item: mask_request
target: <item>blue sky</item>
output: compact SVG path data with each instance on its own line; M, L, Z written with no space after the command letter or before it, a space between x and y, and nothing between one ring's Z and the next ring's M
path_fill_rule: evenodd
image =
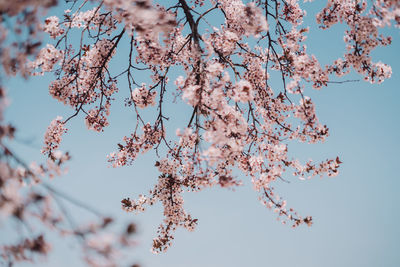
M288 205L305 215L312 215L315 221L313 226L294 229L277 222L275 214L262 206L248 182L248 177L242 177L246 185L238 188L234 191L216 188L197 193L185 193L185 206L187 211L200 220L195 232L190 233L185 230L178 230L173 246L163 255L153 255L150 251L151 242L162 219L162 210L159 204L140 215L128 214L120 209L120 200L125 197L134 197L151 189L156 181L158 173L154 166L154 153L143 156L132 166L116 169L110 168L105 155L115 150L122 137L130 133L135 123L134 113L124 106L122 100L129 93L124 84L120 84L121 90L112 110L109 127L101 134L87 130L82 117L74 119L68 124L69 131L63 140L62 149L72 154L68 175L54 179L51 183L69 194L85 201L107 214L115 215L121 222L136 221L139 228L138 247L129 253L129 257L145 266L158 267L275 266L284 267L288 266L327 267L335 266L368 267L382 266L389 267L400 266L399 242L400 232L398 225L400 218L399 170L400 130L399 108L400 90L400 38L398 29L385 30L393 36L393 43L390 47L380 48L373 53L374 60L390 64L393 70L392 78L379 85L362 82L331 84L319 91L308 88L305 93L313 98L320 121L328 125L331 135L325 143L313 145L303 144L291 144L292 153L304 159L310 158L323 160L338 155L343 162L337 178L315 178L309 181L292 180L290 184L281 183L276 186L279 193L288 200ZM40 152L44 132L50 121L58 115L66 117L73 112L50 97L47 88L52 76L23 80L18 78L7 81L11 103L6 113L6 119L14 123L19 131L14 149L26 158L40 162L44 159ZM344 28L340 25L331 30L323 31L311 26L307 43L309 52L316 55L324 64L344 53L344 43L341 36ZM84 266L79 261L75 241L57 238L54 253L47 261L38 263L37 266ZM175 122L170 125L176 127L187 109L182 105L172 105L166 111ZM312 3L305 23L314 23L313 15L319 3ZM344 79L361 78L352 74ZM275 83L278 89L279 81Z

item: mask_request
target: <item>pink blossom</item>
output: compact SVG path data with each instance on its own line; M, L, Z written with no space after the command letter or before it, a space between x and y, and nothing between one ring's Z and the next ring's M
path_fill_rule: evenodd
M64 125L64 123L61 116L57 116L50 124L44 136L44 142L45 144L41 152L46 155L51 156L54 150L58 149L59 146L62 140L62 135L67 132L67 130Z
M142 84L142 87L134 89L132 93L132 99L135 104L140 108L145 108L148 106L153 106L156 104L155 100L156 96L156 92L155 91L151 92L150 93L148 89L147 91L145 84Z

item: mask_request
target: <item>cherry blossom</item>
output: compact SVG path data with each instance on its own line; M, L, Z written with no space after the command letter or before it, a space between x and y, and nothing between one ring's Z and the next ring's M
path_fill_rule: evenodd
M64 120L58 117L51 123L45 135L45 146L42 152L54 160L59 160L54 151L60 147L61 137L71 119L83 116L88 129L100 132L111 125L108 119L118 93L124 95L126 108L136 114L136 125L108 156L108 160L114 168L133 164L140 155L155 149L157 157L154 164L159 173L158 181L149 191L136 199L126 198L122 200L122 208L128 212L142 212L157 202L162 204L164 218L153 241L152 251L156 253L165 251L171 246L175 230L180 227L193 231L199 221L186 211L183 195L184 191L198 191L211 187L234 188L243 184L242 179L250 179L261 203L277 214L279 220L292 226L313 225L312 217L299 215L275 190L274 184L293 179L290 174L303 181L316 176L335 177L342 162L337 156L319 161L302 162L291 152L291 142L323 143L329 135L329 128L317 116L318 106L309 96L310 87L321 91L338 77L342 77L353 70L370 83L381 83L392 75L391 67L371 56L375 48L391 45L391 37L382 33L382 27L400 25L400 1L328 0L325 7L317 14L316 20L322 30L328 30L337 23L345 24L343 55L335 55L333 62L323 65L306 45L309 28L304 21L308 4L295 0L284 1L200 0L193 1L106 0L70 4L62 17L51 16L44 19L40 28L54 40L37 53L35 44L32 53L10 54L8 45L4 45L7 33L0 35L0 42L4 48L0 51L3 67L8 75L15 74L20 65L22 75L52 72L57 76L49 85L49 93L58 101L71 108L72 114ZM190 111L183 121L167 114L175 103L186 104ZM104 236L101 243L87 242L89 248L98 251L108 251L107 247L114 239ZM0 6L8 15L15 15L26 7ZM179 130L166 128L169 123L179 123ZM41 7L34 1L25 1L26 6ZM27 55L37 55L34 60L27 64ZM279 85L271 81L277 77Z
M62 139L61 136L67 131L64 127L64 125L62 121L62 117L58 116L52 121L45 134L44 140L45 144L44 148L42 149L42 153L50 155L52 151L58 149L59 145L60 144Z

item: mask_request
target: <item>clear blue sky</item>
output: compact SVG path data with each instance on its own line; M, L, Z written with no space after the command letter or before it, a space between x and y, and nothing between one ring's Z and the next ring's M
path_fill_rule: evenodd
M125 83L120 83L120 93L113 107L109 127L101 134L86 130L82 116L68 124L69 132L65 137L61 148L71 152L73 158L69 164L70 171L67 175L54 179L52 183L69 194L85 201L105 213L115 215L121 222L136 221L139 227L138 246L129 257L148 267L207 267L280 266L335 267L339 266L360 267L400 267L399 189L400 111L400 38L398 30L387 30L393 37L393 44L389 47L381 48L373 53L375 61L381 61L392 66L394 76L379 86L363 82L330 85L320 91L307 89L306 94L312 96L316 104L319 119L329 127L331 135L325 143L315 145L299 144L291 146L292 153L303 159L322 159L339 156L343 162L340 175L335 178L318 178L308 181L293 179L290 184L279 184L277 188L281 195L288 200L288 205L297 209L301 214L313 216L315 223L311 228L303 227L293 229L278 222L274 213L264 208L257 200L258 194L249 186L248 177L242 177L246 185L233 191L215 188L198 193L185 193L185 208L200 221L195 232L190 233L185 230L178 230L174 243L166 254L154 255L150 253L151 242L162 219L162 210L159 204L141 215L127 214L120 209L120 200L125 197L134 197L151 189L156 181L158 173L154 167L154 154L149 154L139 159L133 166L116 169L110 168L105 156L116 149L116 144L132 131L135 121L134 113L124 106L121 100L129 94ZM50 97L47 88L52 75L25 81L17 78L7 82L11 104L6 113L6 119L18 126L18 140L31 141L31 145L15 144L15 149L26 158L40 162L45 158L38 152L42 146L43 134L50 121L58 115L66 117L73 112ZM312 25L307 43L309 52L319 57L324 64L344 53L344 43L341 36L343 29L340 25L325 33ZM57 239L54 253L47 262L40 262L36 266L83 266L73 248L77 247L74 240ZM177 126L184 113L183 106L170 106L167 112ZM314 24L315 7L322 4L311 3L306 22ZM359 78L353 75L344 78Z

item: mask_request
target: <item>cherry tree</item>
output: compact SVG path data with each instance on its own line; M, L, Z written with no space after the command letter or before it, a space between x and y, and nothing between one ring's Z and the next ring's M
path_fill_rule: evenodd
M263 205L274 211L283 223L296 227L302 224L313 225L312 217L300 215L281 198L274 188L274 184L287 181L293 176L305 180L317 176L336 176L341 162L339 157L302 162L290 153L289 146L292 141L311 143L323 142L329 135L329 129L317 118L315 102L306 94L310 89L320 90L332 83L345 83L341 78L353 70L369 83L380 83L391 76L391 67L372 58L370 53L377 47L390 45L391 37L380 33L381 29L392 25L400 27L400 1L376 1L369 3L359 0L346 1L328 0L315 19L322 31L340 23L346 25L344 54L325 66L307 49L305 42L309 29L303 20L310 3L292 0L251 1L233 0L187 0L165 1L137 0L116 0L90 1L68 1L68 6L62 16L50 16L40 23L34 15L36 24L31 23L27 14L18 26L23 31L31 27L30 35L43 31L54 40L35 53L40 44L30 44L32 38L27 38L24 48L18 47L19 53L9 56L5 33L0 37L3 45L1 55L7 76L19 71L23 75L42 75L49 72L57 76L48 87L50 95L71 109L71 114L56 117L45 132L42 152L54 166L68 157L57 152L70 121L82 115L88 129L99 132L110 125L108 119L113 105L121 104L114 101L116 94L124 94L126 109L135 111L136 124L131 133L116 144L116 150L108 155L109 164L115 168L133 164L139 155L155 149L157 156L153 163L160 173L157 184L144 195L122 198L122 208L129 212L141 212L158 202L164 207L164 218L153 241L152 251L156 253L168 250L178 226L193 232L199 220L184 209L183 192L215 187L234 188L242 184L241 179L250 179ZM169 129L166 125L175 118L166 114L172 103L165 100L172 97L190 106L191 112L178 129ZM37 12L41 8L46 8L55 2L22 1L20 6L0 5L0 14L17 15L29 5ZM112 64L123 46L129 47L123 62L119 59L116 67ZM271 79L279 79L280 86L272 86ZM144 82L143 74L148 76L150 82ZM128 84L127 88L121 87L122 80ZM177 78L171 79L173 73L179 73Z

